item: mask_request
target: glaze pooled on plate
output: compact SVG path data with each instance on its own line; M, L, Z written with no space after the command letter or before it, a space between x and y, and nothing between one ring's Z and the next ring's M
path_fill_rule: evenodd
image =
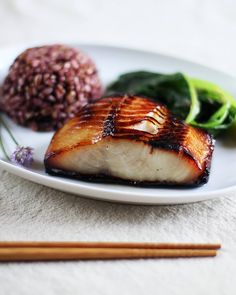
M198 185L206 183L208 178L213 149L213 141L211 136L204 131L190 126L174 118L166 107L147 98L136 96L124 96L107 97L86 105L78 114L76 118L72 119L56 132L49 146L45 156L45 166L47 173L55 175L61 175L89 180L117 181L135 184L166 185Z

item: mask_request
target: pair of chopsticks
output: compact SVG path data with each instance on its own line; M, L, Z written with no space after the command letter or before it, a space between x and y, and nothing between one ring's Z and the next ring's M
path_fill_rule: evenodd
M9 242L0 242L0 262L9 261L46 261L79 260L130 259L162 258L178 258L185 257L183 258L200 257L213 257L217 255L217 250L221 248L221 244L212 244L172 243L142 243L120 242L22 242Z

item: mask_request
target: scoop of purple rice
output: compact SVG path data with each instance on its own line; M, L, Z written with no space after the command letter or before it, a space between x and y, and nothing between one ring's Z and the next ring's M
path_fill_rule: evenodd
M12 118L18 124L29 127L34 130L43 131L48 131L57 129L63 125L68 119L73 117L77 114L81 107L102 95L102 88L96 67L92 60L82 52L64 45L52 45L32 48L28 49L18 56L10 68L9 72L2 85L0 101L0 108Z

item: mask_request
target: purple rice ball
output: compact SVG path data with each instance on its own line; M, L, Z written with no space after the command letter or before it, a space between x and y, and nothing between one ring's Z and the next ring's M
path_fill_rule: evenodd
M63 45L52 45L27 49L23 53L19 55L11 66L9 72L2 85L0 101L0 109L9 115L16 123L30 128L37 131L48 131L57 129L63 125L69 118L73 118L84 105L98 98L102 95L102 87L95 64L91 59L79 50Z

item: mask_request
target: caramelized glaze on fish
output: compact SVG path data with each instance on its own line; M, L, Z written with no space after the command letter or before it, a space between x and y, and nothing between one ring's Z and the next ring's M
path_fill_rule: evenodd
M166 185L198 185L206 183L208 178L213 149L213 141L211 136L204 131L190 126L175 118L171 115L166 107L147 98L135 96L118 96L114 97L103 98L84 107L75 118L70 120L59 130L55 134L49 146L45 156L45 168L49 174L66 176L89 180L116 181L135 184Z

